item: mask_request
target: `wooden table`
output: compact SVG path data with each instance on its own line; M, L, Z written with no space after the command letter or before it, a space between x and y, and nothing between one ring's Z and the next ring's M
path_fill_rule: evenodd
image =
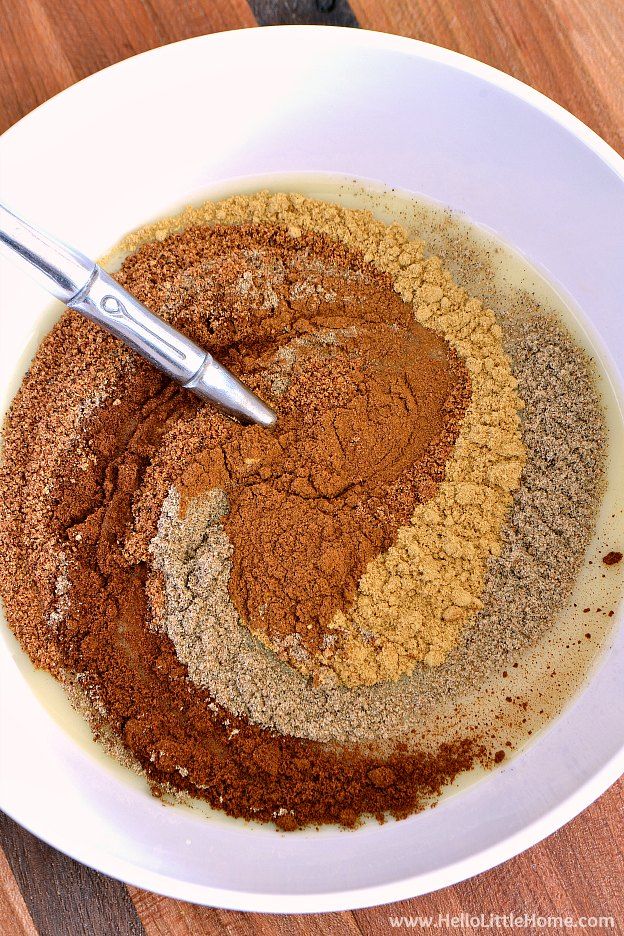
M46 99L90 73L129 56L172 41L221 30L284 23L322 23L388 31L433 42L483 60L538 88L577 115L619 151L624 151L624 7L621 0L350 0L189 0L0 0L0 131ZM257 936L308 934L370 934L390 930L389 915L425 916L525 912L541 915L615 917L615 931L624 932L624 784L621 780L584 814L544 842L501 867L433 895L385 907L350 913L286 917L244 914L201 908L130 888L87 869L40 842L5 817L0 818L0 932L9 936L40 933L44 936L164 934L179 936L224 933ZM469 923L459 929L465 933L477 932Z

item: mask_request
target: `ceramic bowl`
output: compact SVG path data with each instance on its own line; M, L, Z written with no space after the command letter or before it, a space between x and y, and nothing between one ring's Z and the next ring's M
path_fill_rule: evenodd
M105 69L50 100L7 132L0 143L2 197L18 211L95 257L103 254L127 231L220 189L236 189L235 178L296 171L343 173L421 193L462 211L523 252L571 296L599 341L616 385L624 354L621 301L624 294L624 163L600 138L559 106L514 79L471 59L416 41L362 31L307 27L286 27L211 35L160 48ZM190 901L243 910L295 912L352 908L412 897L481 872L527 848L572 818L610 785L624 768L624 632L618 631L590 682L559 719L517 758L467 790L404 822L367 825L355 832L329 830L288 835L165 807L120 771L112 770L64 725L60 700L45 706L23 656L5 629L0 645L2 808L42 839L96 869L141 887ZM3 262L0 391L5 409L34 345L49 325L49 299L17 271Z

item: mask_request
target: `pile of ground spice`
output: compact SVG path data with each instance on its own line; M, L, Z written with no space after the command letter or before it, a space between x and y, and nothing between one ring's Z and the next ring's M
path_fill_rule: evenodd
M214 486L225 490L230 502L224 525L234 547L229 592L243 622L292 665L322 681L348 665L352 685L378 681L384 673L394 678L430 651L428 622L413 616L411 635L406 615L403 642L397 644L396 628L371 636L370 626L346 637L336 622L337 614L349 605L368 561L392 543L400 526L409 522L415 505L434 495L469 399L465 368L440 338L414 321L413 312L394 292L389 279L340 245L317 235L288 233L258 226L226 229L194 227L167 241L149 244L128 258L120 274L123 284L153 308L162 300L164 286L150 275L155 264L168 271L166 301L177 316L190 318L188 303L197 303L197 287L212 271L203 299L209 303L214 293L234 311L225 325L235 332L236 350L243 336L253 334L254 356L237 354L237 364L262 394L275 397L280 423L271 435L254 428L241 435L226 425L204 445L213 428L202 423L203 413L165 442L139 500L137 530L150 531L165 492L162 481L174 482L186 500ZM227 253L227 262L215 263L215 252ZM434 620L432 634L437 638L441 626Z
M258 430L241 433L226 425L220 450L203 451L176 486L188 504L205 489L213 490L223 508L219 516L220 539L228 544L233 566L226 586L242 621L272 649L306 674L315 675L314 659L338 639L327 629L337 609L346 609L353 599L360 578L369 560L393 542L398 527L409 521L415 506L433 495L456 436L469 394L465 372L457 359L434 334L412 323L405 329L397 325L316 331L308 337L299 337L258 360L257 368L273 386L280 372L279 422L271 434ZM391 295L384 304L384 314L396 315L401 302ZM212 561L211 551L202 543L203 563ZM166 577L169 564L165 550L160 567ZM175 613L175 595L169 598L167 616ZM366 291L359 285L361 303Z
M503 671L521 650L534 644L551 626L570 593L591 533L600 494L605 428L588 357L558 324L522 306L505 320L506 346L512 356L523 402L523 434L527 455L522 484L503 530L501 554L490 559L481 599L484 606L442 666L417 668L408 679L355 689L308 685L307 681L260 646L240 622L222 587L203 569L195 575L194 534L200 542L210 505L198 498L180 521L178 499L170 496L163 511L158 539L166 535L168 555L175 555L180 536L186 547L175 576L189 587L188 617L181 634L169 631L179 656L188 663L190 677L229 710L280 732L321 741L367 740L406 736L416 721L431 721L439 704L478 689L491 673ZM228 577L223 559L219 564L222 581ZM208 613L212 627L202 627Z
M343 652L336 666L322 665L345 682L367 670L369 682L415 670L406 680L347 688L322 679L314 686L253 635L243 618L247 605L230 594L236 548L225 528L234 501L228 479L253 477L258 465L271 465L271 452L252 441L249 450L225 444L235 431L90 324L67 312L42 346L7 419L0 513L1 588L11 626L34 661L76 686L102 723L159 788L184 791L234 815L273 821L283 828L333 821L352 826L363 814L404 816L429 803L456 774L491 756L478 730L414 749L409 730L435 700L463 689L475 676L548 624L529 593L538 583L551 621L569 586L591 528L602 434L586 360L563 331L534 317L504 329L525 401L526 472L509 521L502 529L525 457L520 437L516 386L494 317L453 285L436 260L424 260L421 246L366 215L294 197L261 195L187 212L178 223L254 224L258 243L235 251L241 231L217 230L189 254L192 239L164 239L172 223L140 233L124 245L127 250L156 238L126 264L119 278L164 317L210 348L278 406L287 404L311 359L367 370L366 338L375 325L395 326L390 364L417 332L393 316L369 321L355 315L357 282L378 283L385 297L393 284L416 309L417 318L443 337L464 361L473 394L460 426L458 418L467 401L461 366L446 349L438 365L449 380L450 407L438 402L438 441L448 429L455 448L438 458L433 487L400 486L395 516L379 518L394 531L395 544L379 548L358 584L355 605L326 619L322 642L341 634L338 648L309 643L315 653ZM357 653L392 633L395 590L408 610L412 637L433 624L433 637L372 669ZM427 595L427 576L419 577L426 611L422 614L413 558L434 562L444 605ZM368 576L385 617L375 634L367 617ZM298 257L298 264L266 263L267 238ZM488 506L470 521L466 493ZM216 476L211 451L233 454ZM557 487L556 470L565 470L571 497ZM362 451L357 483L374 467ZM411 498L417 509L406 519L398 506ZM496 602L496 587L506 589L508 609ZM312 291L311 260L322 277ZM412 519L430 508L438 513L419 518L422 536ZM259 606L256 631L267 641ZM380 502L392 502L382 477ZM317 318L300 314L314 300ZM454 524L463 531L460 543L453 543ZM543 530L544 504L553 524ZM351 407L352 395L344 393L339 405ZM421 456L432 445L421 437Z
M398 528L409 520L416 504L431 498L444 475L444 464L455 440L469 393L464 368L438 337L414 323L407 329L393 326L358 327L352 334L339 329L316 331L308 338L296 338L280 348L276 357L288 360L288 386L279 394L278 423L270 434L259 429L244 433L226 427L220 449L203 451L176 485L186 501L207 489L217 489L229 498L222 529L232 546L232 568L228 592L244 623L289 663L314 676L314 658L337 639L327 630L336 612L348 608L368 561L393 543ZM260 356L256 366L275 382L275 353ZM383 313L396 316L394 295L388 297Z
M184 222L224 220L231 224L274 220L287 227L292 247L299 249L306 228L322 231L349 247L366 251L366 261L391 275L395 287L412 307L383 296L384 312L368 300L365 315L395 323L414 316L447 340L465 362L474 390L440 489L429 503L430 510L417 509L397 532L392 549L387 542L360 578L355 604L351 601L353 580L339 567L332 588L333 615L322 636L316 628L306 640L307 623L280 643L268 642L295 666L324 684L371 685L409 673L420 660L438 666L457 641L463 628L479 610L487 560L499 550L501 527L512 501L511 492L518 486L524 458L518 413L521 407L509 360L500 343L502 334L493 314L457 287L436 258L424 259L422 244L411 242L399 227L388 228L370 216L294 196L260 194L184 212ZM260 307L283 310L284 304L300 314L304 302L306 322L336 326L360 321L364 310L355 302L358 285L351 270L350 302L345 302L343 283L349 261L341 254L342 275L327 275L311 289L301 285L301 269L293 288L288 262L266 251L256 251L242 291ZM136 235L122 246L136 250L123 267L124 283L149 305L163 301L163 287L150 276L150 270L157 261L167 269L167 303L177 311L195 300L207 268L205 255L197 262L199 232L208 228L186 228L178 237L159 244L166 231L156 225ZM180 466L203 429L197 424L183 437L173 439L161 462L168 481L175 479L167 460ZM253 620L255 633L275 626L265 599L260 598ZM190 484L175 477L176 485L197 494L209 482L193 480L198 470L207 479L211 474L192 464ZM252 550L240 560L263 567L265 553ZM250 619L240 593L236 605L246 624ZM292 538L287 551L293 554L294 523L283 532ZM346 601L337 601L340 579L344 584ZM175 277L176 264L183 264L183 279ZM161 488L155 499L162 501L167 492ZM287 238L279 246L288 254ZM301 598L293 591L293 603Z

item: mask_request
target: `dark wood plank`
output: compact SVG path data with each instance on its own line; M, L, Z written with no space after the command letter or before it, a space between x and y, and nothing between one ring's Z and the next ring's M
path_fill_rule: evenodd
M256 18L258 25L266 26L273 25L323 25L357 27L358 23L348 0L249 0L250 6Z
M0 812L0 841L10 868L19 886L27 908L40 936L144 936L144 929L124 884L96 872L60 853L32 835Z

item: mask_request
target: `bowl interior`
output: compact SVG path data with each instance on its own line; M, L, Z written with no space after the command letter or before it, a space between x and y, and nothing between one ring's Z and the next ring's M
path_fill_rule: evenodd
M442 201L496 232L549 274L582 310L618 389L617 365L624 360L624 338L618 322L624 286L624 171L615 154L586 128L535 93L491 69L435 47L366 32L285 27L204 37L156 50L106 70L53 99L6 134L0 145L0 172L4 199L19 211L95 257L103 254L128 230L207 195L237 190L235 178L290 172L329 172L382 181ZM90 865L146 888L213 905L255 910L306 911L362 906L416 895L486 869L550 833L591 801L618 775L624 762L624 635L618 634L597 673L573 705L518 760L435 809L402 822L348 833L330 830L285 836L164 807L97 761L71 739L36 699L15 661L21 655L10 635L0 642L2 807L41 837ZM4 410L17 385L16 363L32 352L48 321L48 298L4 262L0 268L2 307L0 402ZM67 127L79 143L66 146ZM45 783L25 780L45 773Z

